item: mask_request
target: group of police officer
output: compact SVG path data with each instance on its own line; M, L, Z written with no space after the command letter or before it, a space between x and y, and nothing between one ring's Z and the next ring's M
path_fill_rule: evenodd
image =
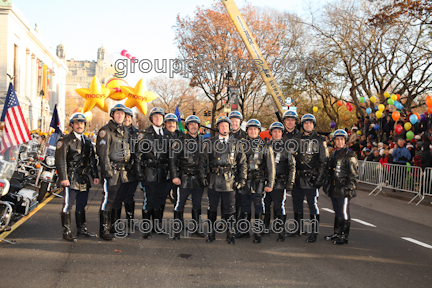
M334 232L324 238L338 244L347 244L350 224L349 201L354 196L358 177L358 166L355 154L346 148L347 133L341 129L334 132L336 151L329 157L325 140L315 130L316 118L308 113L301 118L302 133L297 128L298 116L296 111L288 110L283 115L283 124L275 121L269 128L271 139L260 138L261 124L257 119L248 120L245 133L240 127L244 117L237 110L227 116L219 117L216 122L217 136L205 141L199 133L200 119L192 114L185 119L187 134L177 131L177 116L171 113L167 114L159 107L153 108L149 114L150 126L140 132L132 125L133 112L122 104L117 104L110 111L111 120L99 130L96 145L96 153L90 140L83 134L87 120L82 113L74 113L69 120L73 132L59 139L56 152L56 165L61 184L65 189L64 203L61 214L63 238L69 241L77 241L71 231L71 209L76 199L77 236L97 237L86 228L85 210L90 186L90 175L95 185L99 184L96 154L99 162L103 195L100 210L100 239L111 240L115 239L116 225L121 217L122 204L124 203L128 228L132 229L135 207L134 195L139 183L143 193L142 219L152 223L152 230L147 230L143 235L144 240L152 237L152 233L165 233L162 222L166 198L172 188L175 192L174 219L183 222L185 204L189 196L192 196L192 219L201 224L201 202L204 188L208 187L208 202L207 219L211 225L206 236L199 228L194 231L197 236L206 238L207 243L215 241L216 235L215 225L220 201L222 218L228 223L251 223L253 205L254 217L253 243L260 243L262 235L270 232L271 206L273 202L274 219L279 221L278 237L278 241L284 241L286 236L295 237L304 233L303 220L303 201L306 196L310 214L310 227L306 243L316 242L319 223L318 190L323 185L325 193L331 197L335 214ZM239 229L239 225L227 225L226 240L229 244L235 244L235 238L250 238L249 229ZM285 202L288 194L292 196L294 215L294 229L287 231ZM174 240L180 240L180 231L175 231Z

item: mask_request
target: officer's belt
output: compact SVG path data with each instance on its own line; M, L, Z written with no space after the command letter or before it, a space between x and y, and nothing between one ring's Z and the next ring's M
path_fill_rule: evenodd
M305 170L301 171L296 171L296 175L302 177L310 177L314 175L314 171L312 170Z
M264 177L265 173L264 174L264 170L248 170L248 177L246 178L251 179L256 178L260 178Z
M225 167L219 166L217 167L212 167L211 170L213 173L218 173L229 172L233 169L232 168L228 166L229 167Z
M118 163L112 163L111 165L114 170L123 171L121 170L126 170L128 163L124 163L120 162Z
M180 173L186 174L189 175L196 175L198 174L200 170L199 169L185 168L181 168Z

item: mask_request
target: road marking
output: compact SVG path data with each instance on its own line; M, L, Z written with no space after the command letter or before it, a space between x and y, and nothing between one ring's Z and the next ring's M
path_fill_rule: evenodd
M41 203L33 210L26 216L23 217L17 222L13 225L12 224L11 230L0 234L0 238L2 238L4 239L16 229L25 222L33 215L44 206L49 202L55 197L55 195L51 195L51 196ZM2 241L1 239L0 242Z
M351 220L367 226L374 227L378 227L372 224L358 219L352 218Z
M334 214L335 212L332 210L328 208L322 208L320 209Z
M402 239L416 244L422 246L426 248L432 249L432 246L427 244L411 238L407 237L401 237Z

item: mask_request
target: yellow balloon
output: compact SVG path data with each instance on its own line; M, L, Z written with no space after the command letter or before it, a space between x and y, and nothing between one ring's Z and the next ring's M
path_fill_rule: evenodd
M374 96L373 95L370 99L371 102L374 103L376 102L376 97Z
M121 91L126 95L127 99L124 105L130 108L137 107L139 111L145 115L147 114L147 102L149 102L159 97L159 95L153 92L147 91L145 91L142 83L142 79L140 80L139 80L135 87L133 87L121 86Z
M391 98L394 102L395 101L397 100L397 95L393 94L392 93Z
M359 135L362 135L362 133L359 129L356 133Z
M96 76L94 76L91 83L89 88L85 88L75 89L78 94L86 100L84 104L83 111L84 113L89 111L96 106L102 110L104 110L105 99L110 95L110 89L103 87Z
M129 86L129 85L124 79L118 78L110 78L112 79L108 80L105 86L105 87L110 89L109 99L110 98L114 100L122 100L126 98L126 96L121 90L121 86Z
M381 103L378 107L379 111L383 112L385 110L385 106L382 104Z
M387 92L385 92L384 95L386 98L390 98L390 94Z
M87 111L89 112L85 112L84 115L86 118L87 122L91 122L93 115L91 111Z
M406 122L404 125L405 130L408 131L410 130L412 126L410 122Z
M318 107L314 106L313 108L313 112L315 112L315 114L318 110Z
M382 118L383 114L382 111L377 111L376 114L377 118Z

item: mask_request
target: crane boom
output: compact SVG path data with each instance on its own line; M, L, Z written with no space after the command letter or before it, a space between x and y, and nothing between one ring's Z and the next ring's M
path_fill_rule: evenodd
M285 100L283 95L275 79L264 58L261 53L259 48L238 8L233 0L221 0L228 12L247 49L258 69L261 76L266 84L267 90L271 94L277 108L281 116L283 112L282 106Z

